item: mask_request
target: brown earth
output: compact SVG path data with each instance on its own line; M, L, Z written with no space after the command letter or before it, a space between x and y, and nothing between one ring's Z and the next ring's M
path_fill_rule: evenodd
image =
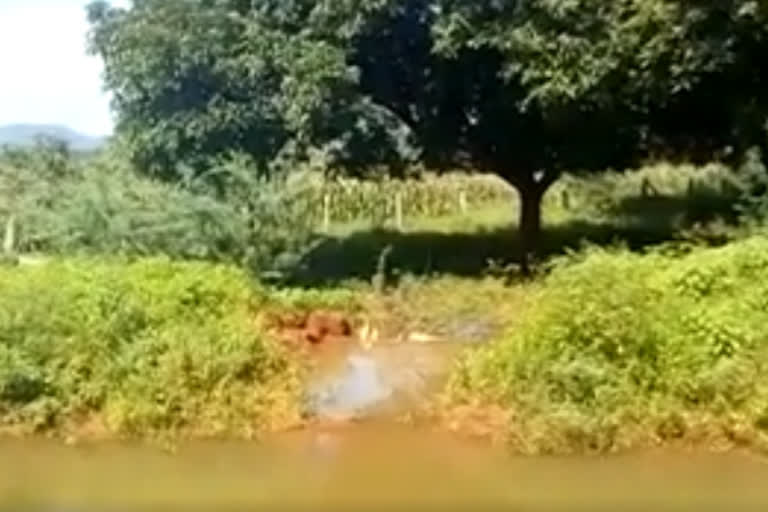
M270 315L267 321L267 329L280 340L291 346L298 347L305 345L319 345L341 340L347 340L353 336L353 322L342 313L331 311L318 310L309 312L291 312Z

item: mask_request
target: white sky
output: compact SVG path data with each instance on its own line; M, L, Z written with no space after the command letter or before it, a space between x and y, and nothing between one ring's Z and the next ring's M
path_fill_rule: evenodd
M102 90L101 73L102 67L99 59L87 56L85 52L85 39L88 28L85 11L88 0L0 0L0 125L15 123L40 123L65 124L80 132L92 135L109 135L112 130L112 120L109 108L109 98ZM125 5L125 0L111 3Z

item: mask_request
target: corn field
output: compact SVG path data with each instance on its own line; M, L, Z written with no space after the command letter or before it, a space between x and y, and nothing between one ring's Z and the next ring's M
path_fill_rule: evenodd
M397 216L396 208L399 200L402 217L434 217L464 213L473 207L512 200L515 196L515 191L498 178L490 176L472 176L460 174L453 174L423 179L408 179L404 180L386 179L374 181L351 179L320 181L305 189L303 193L311 205L310 210L316 222L346 223L364 220L379 225Z

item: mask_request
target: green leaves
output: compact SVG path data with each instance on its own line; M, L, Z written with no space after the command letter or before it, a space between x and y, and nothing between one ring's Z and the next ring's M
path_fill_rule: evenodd
M225 262L241 265L256 273L286 271L313 247L315 225L307 202L295 200L304 190L296 183L286 184L285 177L264 178L253 158L237 153L227 154L211 162L205 174L171 184L136 174L116 150L94 158L82 164L67 158L61 166L42 148L13 153L7 163L0 157L0 184L9 183L9 191L0 190L0 218L5 222L9 213L15 215L19 229L18 248L21 252L40 251L56 253L117 253L133 255L165 255L180 258Z
M495 343L468 356L454 374L452 392L458 400L468 396L502 405L515 413L511 431L534 450L583 448L558 437L570 431L603 435L608 443L600 450L666 440L670 418L674 416L676 436L683 437L699 423L719 429L725 428L733 415L743 416L748 433L764 427L764 414L768 391L759 378L768 363L764 330L768 315L764 300L768 239L756 236L718 249L696 249L684 257L654 253L641 255L622 250L590 250L556 266L530 298L536 305L516 328ZM575 416L576 422L562 422L563 415ZM612 418L621 420L609 428ZM549 427L542 436L540 426Z
M206 8L200 3L147 0L129 10L109 9L96 15L92 6L91 49L105 61L105 83L114 94L114 106L118 114L118 131L128 140L133 160L150 172L166 178L178 177L177 163L184 162L198 168L208 157L240 147L259 157L264 164L269 160L263 156L276 151L284 141L285 136L278 113L270 101L270 94L277 86L270 68L243 67L240 56L247 24L238 13L230 10L225 3L209 4Z
M630 167L652 154L712 155L729 146L735 155L761 140L768 104L763 85L768 77L760 61L768 44L765 6L752 0L623 0L611 2L596 0L295 0L219 1L145 0L124 11L98 4L91 7L91 50L104 59L106 86L114 95L120 136L138 167L167 180L199 172L233 150L250 156L261 173L282 171L304 161L327 170L361 175L381 168L394 175L416 161L431 169L463 168L496 173L528 195L538 195L564 171Z
M0 270L0 286L4 292L0 300L0 425L51 429L66 428L70 423L97 416L112 433L148 436L155 433L172 433L176 429L194 429L197 434L224 429L228 434L247 435L287 412L295 412L299 406L299 390L295 378L297 369L281 350L263 338L254 325L252 307L264 298L261 291L253 288L247 275L233 268L197 263L178 263L159 258L134 261L83 259L53 262L45 266Z
M490 48L505 56L504 71L507 78L518 77L527 90L527 99L545 105L588 101L593 103L632 101L639 107L642 101L665 101L665 97L692 89L708 74L722 71L737 58L738 28L745 18L754 19L759 9L754 2L679 2L675 0L627 0L616 2L603 2L596 0L534 0L527 2L502 2L480 1L471 3L439 0L441 16L436 23L437 49L444 53L455 54L458 48Z
M280 2L260 1L247 6L241 2L196 2L146 0L127 10L109 8L101 4L91 5L91 49L105 61L107 88L114 92L119 131L139 167L163 178L178 179L181 165L200 171L218 157L236 150L250 154L262 168L308 159L313 151L339 146L338 155L327 165L340 165L354 161L367 165L378 156L394 161L404 142L389 118L380 116L355 87L358 74L347 60L348 48L338 43L354 35L364 13L382 2L358 2L330 3L303 1ZM387 151L366 151L364 159L349 156L377 144Z

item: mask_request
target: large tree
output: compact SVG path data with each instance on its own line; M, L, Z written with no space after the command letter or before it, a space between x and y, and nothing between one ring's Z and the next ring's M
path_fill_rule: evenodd
M321 0L134 0L131 9L114 9L102 2L91 5L92 49L106 61L106 85L114 94L119 133L130 140L137 158L147 169L167 173L174 162L187 162L193 169L208 157L237 148L253 155L266 166L322 155L327 166L352 172L384 165L391 170L416 157L436 170L460 167L500 175L520 193L521 262L525 270L541 228L541 198L565 169L584 170L630 165L660 148L668 152L711 153L729 147L737 152L763 135L765 67L760 60L766 49L765 3L746 0Z
M301 29L312 1L254 2L247 0L134 0L130 8L114 8L104 1L91 2L87 10L92 29L89 35L90 51L103 59L105 87L112 93L112 106L117 115L117 130L136 163L147 172L171 179L205 167L212 158L235 150L249 153L266 172L280 164L314 156L324 157L327 164L343 165L351 171L375 162L396 168L414 147L408 145L408 129L386 109L370 103L356 89L357 72L346 61L346 48L338 42Z

